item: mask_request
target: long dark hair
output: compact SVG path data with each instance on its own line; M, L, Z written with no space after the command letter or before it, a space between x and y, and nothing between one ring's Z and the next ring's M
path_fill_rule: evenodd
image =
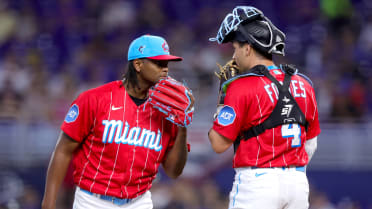
M139 87L137 76L136 70L133 64L133 60L130 60L127 65L127 69L124 75L123 76L123 84L127 83L128 85L128 87L133 87L131 88Z

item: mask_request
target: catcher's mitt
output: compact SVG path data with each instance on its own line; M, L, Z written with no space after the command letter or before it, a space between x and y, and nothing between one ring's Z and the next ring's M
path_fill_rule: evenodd
M155 108L166 115L166 119L179 126L186 127L191 124L194 110L193 104L194 100L192 93L186 86L172 78L168 77L167 79L163 79L158 82L150 91L148 102Z
M216 76L219 78L220 82L219 92L218 101L218 105L223 105L224 103L224 99L225 95L222 90L221 88L223 83L228 80L238 75L239 73L239 69L237 65L234 60L230 60L223 66L221 66L218 62L217 65L218 66L220 71L219 72L215 72Z

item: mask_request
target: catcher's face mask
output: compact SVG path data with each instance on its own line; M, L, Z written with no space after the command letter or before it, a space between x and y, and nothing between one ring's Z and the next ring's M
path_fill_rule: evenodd
M208 39L211 41L216 41L220 44L228 42L234 40L241 42L247 42L252 45L256 50L260 51L263 55L275 54L284 55L285 39L285 34L276 27L272 23L261 11L253 7L249 6L238 6L233 9L232 13L227 14L221 25L219 29L216 37Z
M227 15L223 21L219 29L216 37L208 39L210 40L208 41L217 41L219 44L226 43L226 38L232 31L236 31L241 23L247 21L252 21L259 17L263 17L263 13L259 10L256 8L249 6L236 6L232 12L232 13L227 14Z

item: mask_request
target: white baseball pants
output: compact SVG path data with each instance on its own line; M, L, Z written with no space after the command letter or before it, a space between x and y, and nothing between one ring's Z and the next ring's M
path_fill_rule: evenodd
M304 167L280 168L255 168L247 167L245 168L235 168L236 172L232 190L230 193L229 209L255 209L259 208L272 209L309 209L309 204L308 200L309 194L309 186Z
M149 191L146 192L140 196L135 198L131 201L128 203L121 205L114 204L112 201L105 200L90 194L89 194L77 187L75 194L73 206L73 209L153 209L153 204L151 198L151 192Z

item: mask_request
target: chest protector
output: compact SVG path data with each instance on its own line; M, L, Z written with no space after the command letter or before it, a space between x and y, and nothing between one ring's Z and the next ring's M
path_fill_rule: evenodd
M235 153L240 143L240 140L247 140L252 137L260 135L262 133L267 129L271 129L280 125L294 123L300 124L302 126L307 130L308 126L305 116L294 98L290 92L289 87L292 75L293 75L298 71L290 65L284 65L280 67L286 75L282 84L271 75L269 71L266 67L262 65L258 65L253 68L249 73L250 75L254 74L264 76L270 79L277 87L279 93L277 103L269 117L263 122L245 131L235 140L234 145Z

